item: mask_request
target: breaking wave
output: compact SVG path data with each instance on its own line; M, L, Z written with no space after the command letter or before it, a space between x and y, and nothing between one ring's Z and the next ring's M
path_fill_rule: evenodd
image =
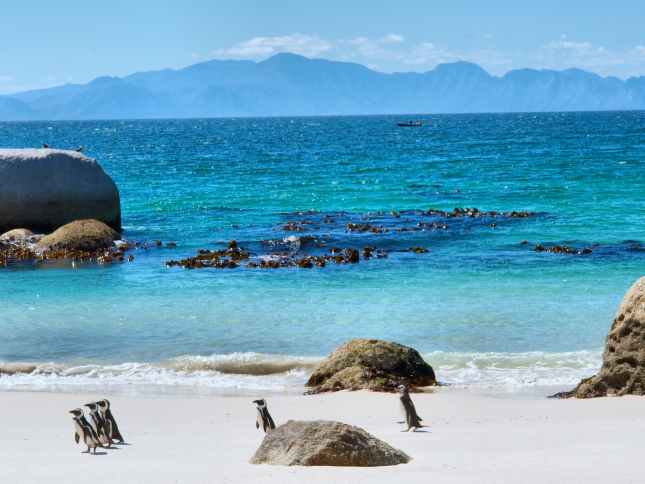
M39 390L60 391L127 390L131 392L196 393L230 393L241 394L257 392L301 393L308 376L322 357L308 357L273 355L254 353L232 353L234 354L203 356L187 355L156 363L135 362L115 364L69 364L16 362L0 363L0 390ZM437 351L424 354L425 358L434 368L440 382L457 387L509 392L544 387L554 388L559 387L567 388L597 371L601 362L601 350L556 353L536 352L514 353L466 353Z

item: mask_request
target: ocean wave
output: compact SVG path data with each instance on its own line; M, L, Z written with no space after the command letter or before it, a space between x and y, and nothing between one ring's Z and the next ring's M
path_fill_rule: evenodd
M71 364L18 362L0 363L0 389L30 389L39 390L57 389L92 390L126 386L133 390L162 389L167 392L203 391L242 393L249 392L280 392L301 393L309 373L323 357L286 356L255 353L234 353L207 356L187 355L156 363L135 362L115 364ZM511 391L540 387L567 387L596 372L601 362L601 350L553 353L545 352L501 353L467 353L435 351L422 355L434 368L440 382L456 387Z
M302 357L274 355L255 353L232 353L234 354L203 356L183 356L172 359L167 362L167 366L173 369L186 372L205 371L213 371L226 374L253 375L259 376L280 374L295 370L301 370L312 369L321 359L316 357Z
M456 386L495 389L511 390L532 387L549 387L574 385L582 378L590 376L600 368L602 354L601 350L584 350L572 352L534 352L512 353L491 352L481 353L431 352L423 355L426 360L432 364L440 381Z

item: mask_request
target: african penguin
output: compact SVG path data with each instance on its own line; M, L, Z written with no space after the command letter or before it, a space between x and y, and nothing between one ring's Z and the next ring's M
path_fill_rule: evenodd
M424 427L421 423L422 419L418 415L409 393L408 388L404 385L399 385L397 389L400 395L401 406L405 417L405 422L407 425L406 431L416 431L416 429Z
M107 434L112 441L118 441L119 443L123 443L124 439L121 434L118 427L117 423L110 409L110 402L106 399L97 402L102 416L106 423L107 430Z
M73 416L75 434L74 435L77 445L81 439L87 447L87 452L89 455L91 448L96 455L96 447L100 445L95 433L85 418L82 409L79 408L69 411Z
M95 429L99 440L103 446L110 447L112 443L112 440L107 430L106 421L100 413L98 404L95 402L84 405L84 406L89 408L90 412L90 416Z
M256 428L260 428L261 425L263 430L266 433L272 430L276 427L274 422L268 410L266 402L264 399L259 399L252 402L256 404L258 414L256 418Z

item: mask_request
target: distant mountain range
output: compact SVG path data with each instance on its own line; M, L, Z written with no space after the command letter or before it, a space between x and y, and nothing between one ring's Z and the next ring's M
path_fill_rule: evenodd
M358 64L308 58L284 52L261 62L221 60L208 61L177 70L170 69L137 73L124 77L100 77L86 84L72 84L0 97L0 120L163 118L249 116L444 113L565 111L645 109L645 76L623 80L574 69L561 71L525 69L514 70L501 77L492 76L476 64L461 62L442 64L425 73L380 73Z

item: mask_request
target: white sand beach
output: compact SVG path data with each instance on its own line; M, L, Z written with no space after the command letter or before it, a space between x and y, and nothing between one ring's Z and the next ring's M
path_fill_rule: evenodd
M391 467L367 468L330 468L258 466L247 463L264 436L254 427L255 409L249 397L122 397L108 395L0 392L0 483L58 482L63 483L244 483L329 482L340 483L380 482L503 483L586 483L595 482L630 483L643 482L642 459L645 427L645 398L633 397L568 400L486 396L462 390L443 388L432 394L413 394L419 412L429 426L425 432L401 433L399 406L396 395L364 392L344 392L314 396L268 396L269 407L278 425L289 419L329 419L357 425L414 457L410 464ZM99 449L99 456L87 455L73 442L72 422L68 410L103 396L111 397L114 413L129 445L107 450Z

